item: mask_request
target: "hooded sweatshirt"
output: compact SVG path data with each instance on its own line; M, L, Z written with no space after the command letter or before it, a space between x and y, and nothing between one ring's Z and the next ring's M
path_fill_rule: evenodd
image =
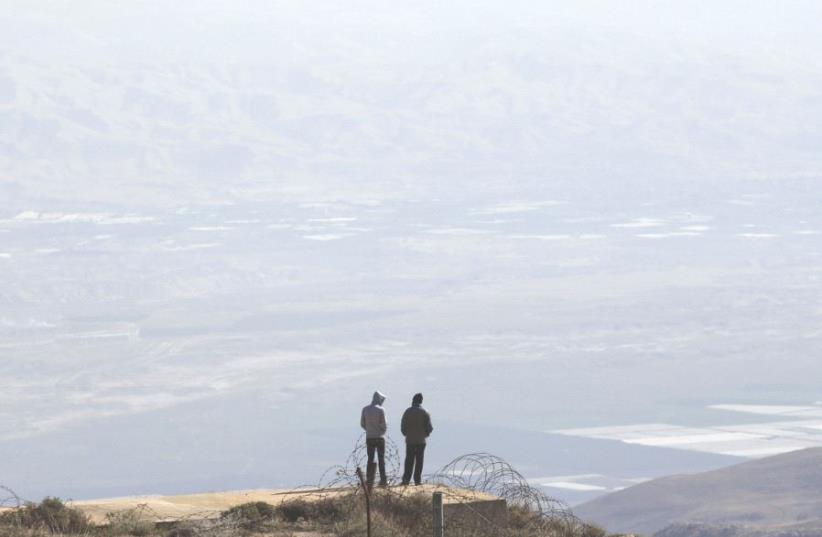
M366 406L362 409L361 420L361 426L366 432L366 438L383 438L387 430L387 426L384 409L381 407L386 397L378 391L374 391L371 404Z

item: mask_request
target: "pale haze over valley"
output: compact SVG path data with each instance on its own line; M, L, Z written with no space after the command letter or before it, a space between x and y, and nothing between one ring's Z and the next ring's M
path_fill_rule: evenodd
M822 32L822 4L816 1L624 2L297 2L229 1L60 2L4 0L0 9L0 481L31 500L47 494L70 498L311 484L347 455L359 435L359 411L377 387L385 393L390 436L400 444L399 417L415 392L422 391L435 426L426 457L429 471L466 452L481 451L503 456L552 495L573 503L662 474L705 470L752 458L822 444Z

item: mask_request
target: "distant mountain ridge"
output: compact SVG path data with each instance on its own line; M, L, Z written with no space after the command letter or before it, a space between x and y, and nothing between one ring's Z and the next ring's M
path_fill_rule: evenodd
M21 1L0 24L0 196L56 200L167 207L180 199L208 202L296 199L403 199L428 196L432 189L461 197L476 186L510 192L512 183L561 184L564 192L595 179L590 195L613 183L617 195L633 182L639 188L659 177L675 177L688 183L795 177L819 174L818 136L804 126L818 123L822 110L814 96L820 69L802 58L817 56L801 41L789 47L798 30L794 24L780 29L779 60L764 61L755 38L716 43L729 34L724 24L708 40L704 24L695 35L673 39L670 33L636 35L637 16L603 6L586 13L597 22L579 25L576 2L498 4L416 2L402 7L368 0L356 11L321 2L311 8L249 1L242 10L186 2L164 7L161 25L152 2L113 7L106 2L88 0L86 12L56 12ZM674 5L661 9L650 28L696 13ZM756 19L753 5L733 13L737 32ZM717 25L715 12L704 21Z
M805 524L771 527L742 526L738 525L717 525L693 523L687 524L674 524L656 533L653 537L819 537L822 533L817 521L810 524Z
M652 480L594 500L576 508L575 513L583 519L597 523L615 532L659 533L660 537L736 537L740 535L775 535L786 529L791 535L822 534L822 520L822 448L812 448L744 463L713 471L691 475L678 475Z

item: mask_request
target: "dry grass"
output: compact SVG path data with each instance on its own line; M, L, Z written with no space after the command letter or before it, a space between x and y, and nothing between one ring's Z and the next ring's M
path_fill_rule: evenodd
M87 515L81 511L67 506L59 499L47 497L41 503L27 503L22 508L4 512L0 517L0 526L11 528L43 532L53 534L62 534L81 535L86 534L94 529Z
M297 499L273 505L262 502L251 502L231 508L216 519L184 520L173 524L161 523L148 519L145 511L133 509L109 513L106 526L94 527L81 516L81 512L50 498L39 504L29 504L20 510L3 514L0 518L0 537L50 537L57 535L70 537L365 537L366 531L364 496L354 493L333 496L311 502ZM571 525L559 520L553 521L521 508L509 506L507 527L501 528L478 516L467 515L446 521L447 537L605 537L605 531L595 527L579 524ZM372 497L372 537L428 537L432 534L431 497L423 494L400 495L378 491Z

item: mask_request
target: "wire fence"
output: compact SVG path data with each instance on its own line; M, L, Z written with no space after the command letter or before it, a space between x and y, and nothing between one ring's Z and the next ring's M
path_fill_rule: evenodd
M2 485L0 485L0 509L17 508L21 507L24 503L21 499L12 489Z
M461 507L459 519L445 523L451 532L468 527L484 526L488 530L503 532L511 524L500 524L499 517L489 517L479 506L491 498L503 499L507 505L523 515L519 523L535 535L581 535L588 527L576 517L568 506L559 500L548 496L539 488L534 486L511 465L500 457L487 453L470 453L456 458L438 470L424 476L423 482L426 486L426 492L442 492L450 504L456 504ZM349 489L354 496L361 493L358 483L357 468L364 468L368 464L364 435L359 438L344 464L331 467L323 475L315 490L318 495L335 494L341 489ZM398 447L391 437L386 437L386 466L388 487L376 487L377 496L385 503L396 504L417 494L416 488L409 486L391 486L401 482L403 464Z
M431 535L431 492L442 492L448 508L445 526L445 536L481 536L526 535L530 537L592 537L586 532L589 527L578 520L567 506L530 484L526 478L503 459L488 453L473 453L460 456L433 472L424 476L423 487L399 486L404 465L397 444L390 438L386 438L385 461L388 486L364 490L357 474L357 468L368 468L364 434L357 441L343 463L329 468L316 484L271 494L269 504L278 510L279 515L296 521L311 517L326 521L337 530L350 536L365 535L365 529L357 520L363 509L363 494L369 494L371 509L376 515L378 524L403 529L402 533L388 532L392 535L412 537ZM147 502L125 512L109 514L108 525L118 524L126 528L142 524L169 525L166 535L170 537L230 537L243 534L245 515L240 512L229 514L208 510L169 517L157 512ZM11 489L0 485L0 508L19 509L27 504ZM345 519L348 526L341 529L339 519ZM495 502L495 510L488 511L488 505Z

